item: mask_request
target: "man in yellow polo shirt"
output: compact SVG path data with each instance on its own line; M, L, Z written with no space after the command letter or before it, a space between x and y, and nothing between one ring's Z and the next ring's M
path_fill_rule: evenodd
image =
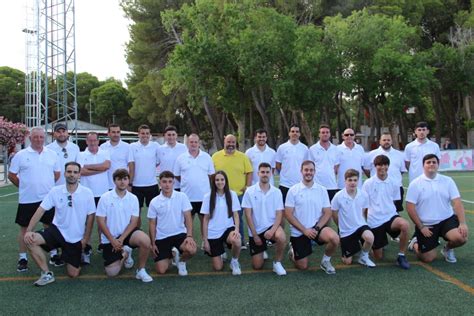
M252 184L252 176L253 170L252 165L248 157L242 152L236 150L236 137L230 133L224 139L224 149L217 152L212 156L213 163L216 171L222 170L228 175L229 185L230 189L236 192L239 198L239 201L241 201L246 188ZM243 216L242 209L239 212L239 219L240 223L239 228L242 241L242 249L246 249L246 245L244 241Z

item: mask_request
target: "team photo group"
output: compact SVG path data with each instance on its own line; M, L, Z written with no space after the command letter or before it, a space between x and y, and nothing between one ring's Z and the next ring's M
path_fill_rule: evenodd
M230 134L225 136L223 149L211 155L202 150L199 135L191 133L184 144L177 141L178 131L173 125L164 130L164 144L153 141L150 128L146 125L138 127L138 141L129 144L121 139L121 127L113 123L108 128L108 140L99 145L99 134L90 131L86 137L87 148L82 152L69 138L67 125L58 122L53 128L54 141L45 146L45 128L32 128L29 135L30 145L13 155L7 177L20 191L15 223L19 226L17 272L28 272L29 256L42 272L34 285L43 286L56 281L50 266L59 267L65 265L67 276L78 277L82 267L91 263L92 252L101 253L106 276L111 277L119 275L122 269L135 269L135 277L143 282L154 281L146 269L147 263L153 261L156 274L165 274L171 266L175 266L180 276L186 276L199 249L210 258L209 263L215 271L229 270L234 276L242 273L239 257L250 255L252 269L262 269L266 260L271 260L273 272L280 276L288 274L282 263L287 254L297 270L309 268L309 257L317 246L323 248L322 258L316 259L321 270L330 275L337 272L330 259L339 255L344 264L359 264L373 269L383 257L385 247L396 247L398 251L392 262L404 270L411 269L406 256L407 251L414 251L419 261L430 263L440 255L447 263L457 263L454 249L466 244L468 237L464 208L458 188L451 178L439 173L440 146L428 138L429 128L426 122L418 122L414 128L415 139L402 152L392 147L392 135L384 132L379 138L379 147L369 152L355 142L355 131L349 128L342 133L343 143L332 145L331 127L322 123L319 128L319 140L309 148L300 141L300 129L296 124L290 127L288 140L273 150L267 143L267 130L255 130L254 146L244 152L238 150L236 137ZM100 243L92 246L91 237L97 229ZM402 178L407 171L409 180L408 188L404 190ZM274 247L273 258L269 258L268 247ZM406 209L408 217L398 215ZM198 223L200 229L193 229L193 223Z

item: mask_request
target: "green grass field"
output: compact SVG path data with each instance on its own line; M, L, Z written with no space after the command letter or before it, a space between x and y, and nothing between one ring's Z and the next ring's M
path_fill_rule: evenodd
M212 272L210 258L200 252L188 264L189 277L179 277L174 266L165 276L156 276L151 258L147 267L155 282L144 284L134 278L134 270L124 270L118 279L107 279L104 274L101 254L94 253L91 265L84 268L80 279L72 280L66 277L63 268L52 268L56 276L56 282L43 288L36 288L31 284L39 277L39 271L30 257L30 270L23 274L16 272L17 252L16 236L18 228L14 223L18 197L16 188L8 186L0 189L2 251L0 255L0 297L0 315L17 314L127 314L131 313L188 314L348 314L429 314L472 315L474 307L474 254L472 241L455 252L459 262L452 265L440 259L429 265L418 262L412 253L407 254L413 268L407 271L402 270L394 264L398 244L391 242L388 247L385 260L379 261L376 269L368 269L358 265L342 266L339 256L332 258L337 270L337 275L327 275L318 268L323 249L317 246L310 258L311 268L305 272L295 271L287 258L283 263L288 272L288 276L278 277L271 270L271 260L266 263L264 271L252 271L249 251L243 251L240 260L243 272L241 276L232 276L227 264L225 272ZM464 201L471 240L474 235L474 173L449 173L456 181ZM97 234L95 230L92 242L97 245ZM270 247L269 254L271 259L274 250Z

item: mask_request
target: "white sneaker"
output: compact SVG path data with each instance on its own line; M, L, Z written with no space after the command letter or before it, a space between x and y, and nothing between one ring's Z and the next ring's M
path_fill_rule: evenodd
M136 279L141 280L143 282L147 283L153 281L153 278L146 272L145 268L143 268L141 269L136 271Z
M187 276L188 274L186 267L186 262L178 262L177 267L178 265L178 274L181 276Z
M175 247L173 247L172 250L173 259L172 260L172 264L173 266L177 266L180 261L180 255L179 250Z
M392 241L398 243L400 243L400 238L398 237L394 237L396 238L391 238Z
M455 258L454 250L452 249L448 249L445 247L444 247L441 249L441 253L444 257L446 262L451 263L456 263L457 261L456 256Z
M86 253L87 252L82 252L81 257L81 263L84 264L88 264L86 265L90 264L91 260L91 254L90 252Z
M35 282L34 283L35 286L44 286L51 283L55 281L54 275L53 272L49 271L47 272L41 272L41 275L39 279Z
M336 272L335 268L333 266L329 260L323 260L322 262L321 260L320 268L328 274L335 274Z
M414 250L415 252L414 248L414 244L417 243L417 237L413 237L410 241L408 245L408 250L413 252Z
M266 260L268 259L268 255L267 251L264 251L263 254L263 259Z
M225 251L221 256L222 260L225 261L226 261L228 257L227 258L227 254Z
M232 259L230 263L230 268L232 271L232 275L241 275L241 270L240 265L238 261L239 260L236 260Z
M291 243L289 245L288 256L289 260L293 262L295 262L294 250L293 249Z
M134 261L132 257L132 248L128 247L129 246L124 246L123 248L126 253L127 253L127 257L125 261L124 262L124 267L128 269L132 268L134 264Z
M376 264L372 261L370 259L368 255L360 255L359 260L358 258L358 263L362 265L366 266L370 268L372 268L376 267Z
M280 276L285 275L287 274L286 270L285 270L280 262L273 262L273 272Z

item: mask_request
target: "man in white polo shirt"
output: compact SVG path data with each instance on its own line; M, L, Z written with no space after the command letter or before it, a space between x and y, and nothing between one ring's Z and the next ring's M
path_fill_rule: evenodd
M302 162L308 159L309 154L308 147L299 140L301 134L299 126L295 124L290 126L289 136L289 140L278 147L275 159L276 163L276 169L279 171L280 175L279 189L281 190L283 197L283 201L285 202L288 190L294 185L301 181L301 173L299 172Z
M355 137L355 133L353 129L347 128L343 133L343 143L342 143L336 147L339 151L340 163L337 176L338 182L338 189L345 189L345 172L349 169L354 169L358 171L361 176L359 178L358 187L361 188L362 186L362 174L365 154L362 146L358 144L354 141Z
M178 135L176 126L170 125L165 128L164 132L165 144L161 145L160 158L160 173L164 171L169 171L173 172L176 161L179 156L187 151L186 146L183 144L178 142L177 139ZM174 189L180 190L181 186L179 180L175 180Z
M404 219L398 215L394 201L399 200L400 191L399 188L399 183L391 178L388 171L391 160L384 154L374 157L373 162L376 170L376 174L365 181L362 190L366 192L369 198L369 206L367 212L367 222L374 236L374 242L372 246L374 259L383 259L384 247L388 244L387 233L393 238L400 237L399 250L397 258L397 264L403 269L409 269L410 267L405 255L408 243L409 223Z
M139 209L138 199L132 193L128 192L129 174L126 169L117 169L113 174L115 188L103 194L99 201L96 214L97 222L102 232L101 239L103 246L103 256L106 275L112 277L117 276L120 272L123 264L128 269L133 267L134 263L132 256L132 248L139 247L139 260L136 272L136 278L144 282L150 282L154 279L145 271L146 262L149 255L150 247L150 239L145 233L137 228Z
M415 236L408 247L414 249L419 259L424 262L431 262L436 259L437 255L436 249L439 244L439 238L441 237L447 242L441 252L448 263L456 263L457 261L453 249L462 246L467 242L468 236L468 228L466 222L464 209L459 192L455 183L452 179L437 172L439 167L439 157L435 154L428 154L423 159L423 174L411 182L408 188L406 200L407 202L407 211L415 226Z
M46 196L31 219L27 228L24 240L33 258L38 266L41 270L41 277L33 284L37 286L43 286L48 284L54 282L54 274L49 269L42 249L47 250L58 247L62 248L62 258L66 263L66 269L68 276L73 278L78 277L81 269L81 253L90 240L94 217L95 209L94 199L91 190L79 184L81 166L75 162L67 162L65 169L65 174L66 184L52 188ZM54 207L55 209L54 219L51 226L38 233L33 232L36 225L45 212Z
M339 237L333 229L327 226L332 216L329 198L326 188L314 182L315 166L313 161L307 160L301 164L302 181L290 188L285 205L285 217L291 225L291 234L290 259L294 262L297 269L304 270L308 268L308 257L312 252L312 241L314 241L319 245L326 245L323 257L319 267L328 274L335 274L336 272L330 261L339 244Z
M272 174L272 168L270 164L262 162L258 167L259 182L251 186L245 191L242 203L242 207L245 213L248 227L250 253L252 257L252 265L254 269L258 270L262 268L264 264L264 252L267 248L267 241L270 241L276 245L275 256L273 263L273 271L278 275L286 275L286 271L281 264L286 241L286 237L281 225L284 207L281 191L270 184L270 178Z
M276 154L275 150L268 146L267 141L267 131L262 128L255 130L254 142L255 140L255 145L247 150L245 153L251 162L253 167L252 183L253 185L259 182L258 167L261 163L265 162L271 165L272 171L270 178L270 184L274 186L273 172L275 168L275 158Z
M57 179L59 179L61 168L58 161L56 153L48 148L44 147L45 133L43 129L39 127L33 127L29 137L31 145L15 154L12 160L8 175L8 179L19 189L19 202L15 221L20 227L18 238L19 248L19 259L17 267L17 272L26 272L28 269L26 247L24 240L26 229L33 215L43 199L54 186ZM52 222L54 214L54 210L52 210L39 219L43 224L47 225ZM53 257L56 253L51 254Z
M309 159L315 163L315 181L327 189L330 202L335 194L339 191L336 179L336 175L338 171L340 160L340 153L337 148L337 146L331 143L331 134L329 125L321 124L319 128L319 141L309 148Z
M121 140L121 127L117 124L110 124L108 128L108 134L109 140L99 146L103 150L109 151L110 156L110 160L111 164L109 170L108 168L109 187L110 190L114 188L113 173L118 169L128 169L129 155L129 144Z
M409 182L411 183L414 179L423 174L423 158L428 154L435 154L439 159L440 155L440 149L438 144L428 139L429 132L430 132L428 124L425 122L418 122L415 127L415 131L416 139L406 145L405 150L405 161L406 167L409 172Z
M188 198L184 193L174 190L174 174L169 171L164 171L159 175L160 181L161 193L151 201L148 209L149 229L150 238L152 242L152 251L154 258L156 271L160 274L165 274L169 266L170 260L173 256L172 249L176 248L181 255L181 257L176 264L178 268L178 274L185 277L188 273L186 267L186 262L196 254L196 244L193 238L192 220L191 211L192 208Z
M188 151L177 157L173 172L177 180L181 182L181 191L187 196L191 203L192 207L191 215L199 214L198 215L201 225L201 234L202 230L203 216L200 212L203 200L205 194L211 191L210 184L210 177L215 173L214 166L211 156L207 153L200 150L200 142L198 134L191 134L188 138Z

